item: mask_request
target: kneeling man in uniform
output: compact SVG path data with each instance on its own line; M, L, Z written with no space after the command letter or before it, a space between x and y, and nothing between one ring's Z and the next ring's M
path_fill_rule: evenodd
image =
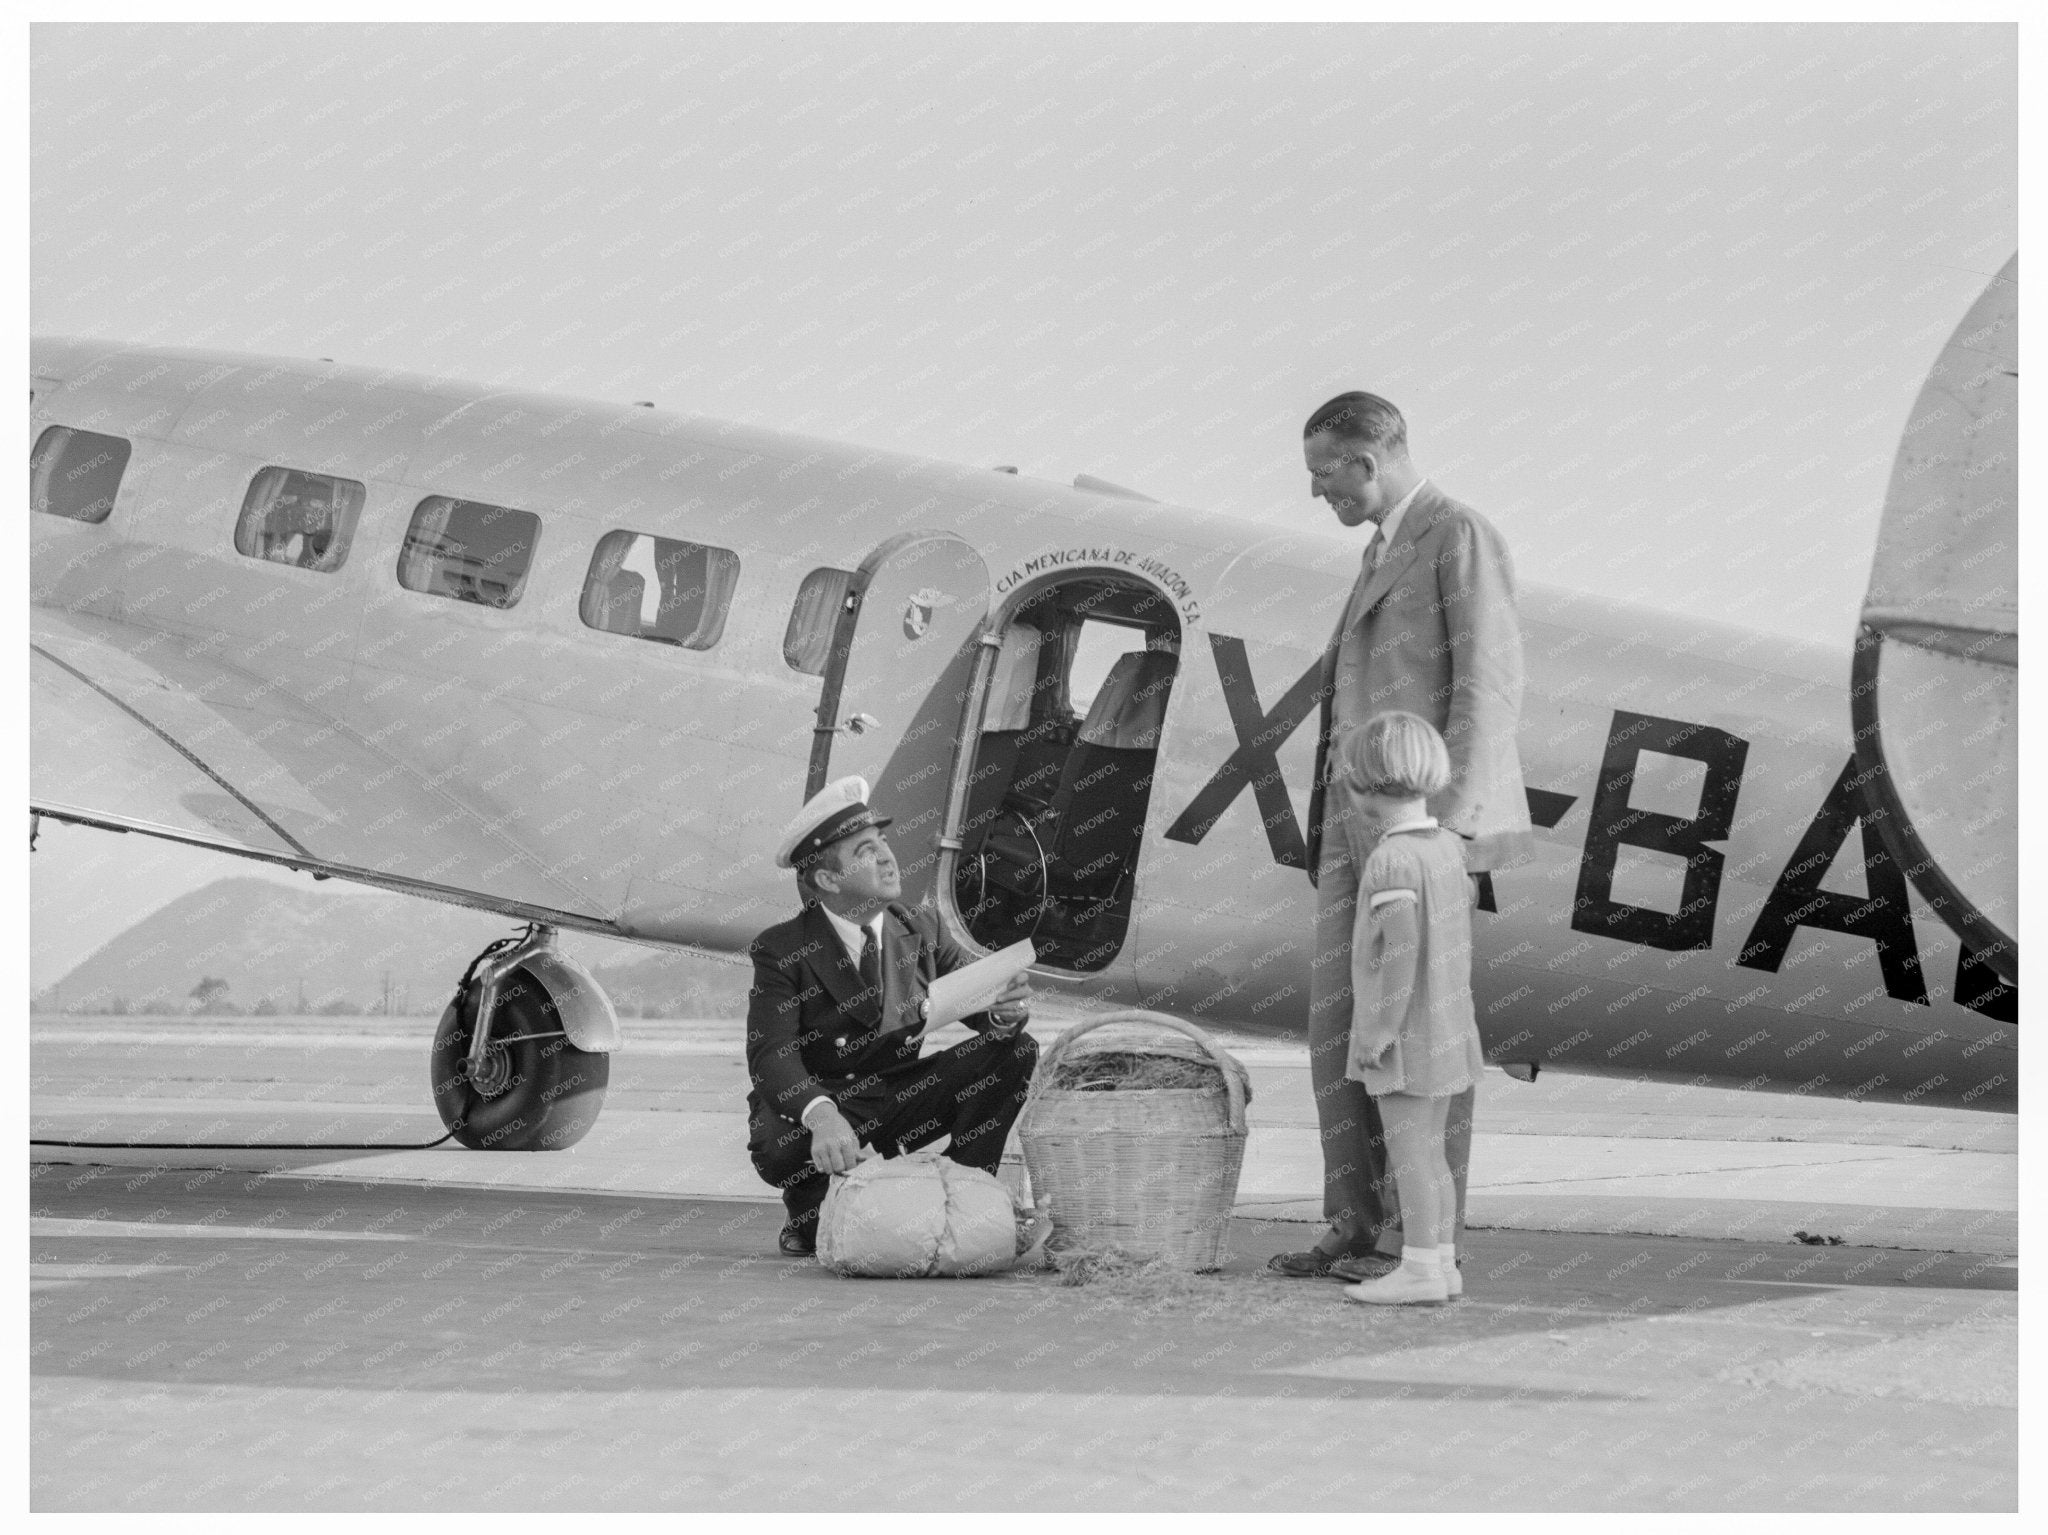
M781 1252L796 1257L814 1252L818 1214L833 1174L852 1170L864 1144L890 1156L951 1136L946 1155L960 1164L995 1173L1009 1131L1022 1108L1038 1052L1033 1038L1020 1032L1029 1015L1029 979L1020 971L986 1012L962 1020L976 1037L921 1060L929 984L969 961L933 913L900 905L900 871L882 829L891 823L868 808L865 780L840 778L811 799L785 830L775 862L796 871L803 907L798 916L762 931L750 948L755 971L748 1011L749 1151L758 1175L781 1190L789 1218L780 1235Z

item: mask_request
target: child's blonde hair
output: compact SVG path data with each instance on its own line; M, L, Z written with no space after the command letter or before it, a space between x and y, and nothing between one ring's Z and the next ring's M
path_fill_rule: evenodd
M1424 798L1439 791L1450 781L1451 767L1447 747L1438 731L1426 720L1414 713L1389 711L1374 715L1361 726L1344 734L1338 745L1339 772L1354 790Z

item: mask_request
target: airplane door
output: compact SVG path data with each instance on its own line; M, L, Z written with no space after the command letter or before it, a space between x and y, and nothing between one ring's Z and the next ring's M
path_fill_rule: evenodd
M870 804L895 820L888 834L902 870L904 901L915 905L930 895L953 763L990 588L986 566L972 546L946 533L911 533L884 542L859 568L837 625L820 701L805 794L815 794L829 779L859 773L871 784Z

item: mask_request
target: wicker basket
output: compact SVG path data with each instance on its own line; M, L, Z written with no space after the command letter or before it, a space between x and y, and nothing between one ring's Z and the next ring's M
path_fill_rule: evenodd
M1072 1028L1055 1041L1040 1060L1021 1119L1020 1135L1033 1189L1053 1222L1052 1248L1117 1248L1135 1255L1157 1255L1177 1267L1199 1270L1220 1268L1246 1142L1246 1078L1242 1066L1192 1025L1159 1013L1132 1010L1113 1013ZM1222 1078L1223 1091L1188 1089L1076 1091L1051 1086L1062 1060L1081 1037L1113 1024L1144 1025L1176 1032L1194 1041ZM1155 1053L1187 1056L1188 1047L1177 1039Z

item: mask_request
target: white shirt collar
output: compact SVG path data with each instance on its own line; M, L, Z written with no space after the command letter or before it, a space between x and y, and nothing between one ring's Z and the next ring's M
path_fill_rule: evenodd
M1387 827L1382 833L1381 840L1402 833L1437 829L1439 825L1438 819L1430 815L1405 821Z
M820 909L828 919L857 967L865 942L864 931L873 931L879 953L882 937L882 923L886 913L886 908L864 925L858 925L841 916L820 902Z
M1397 533L1398 527L1405 513L1422 487L1429 482L1425 476L1401 499L1380 523L1379 530L1382 538L1381 553L1383 557L1386 550L1391 548Z

